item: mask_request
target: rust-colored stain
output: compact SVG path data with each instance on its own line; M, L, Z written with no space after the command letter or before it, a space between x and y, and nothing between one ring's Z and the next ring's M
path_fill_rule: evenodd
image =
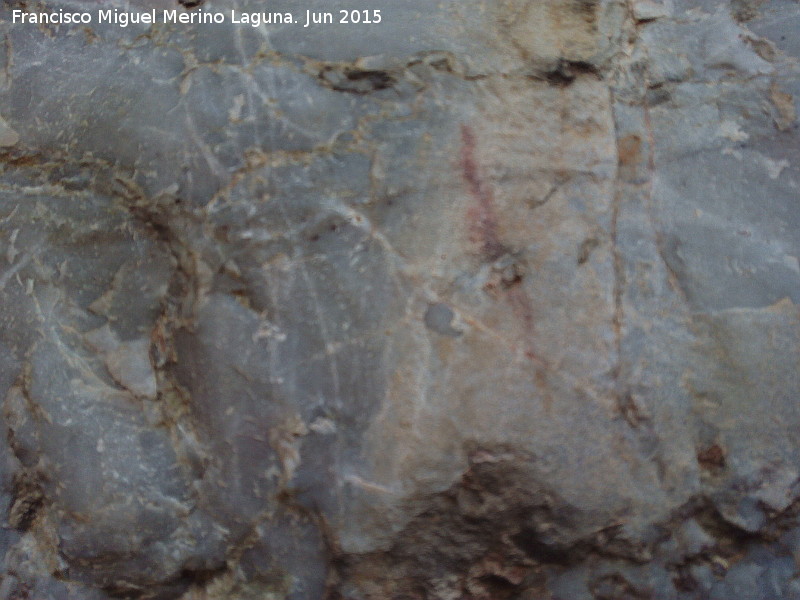
M628 135L619 139L618 144L618 158L620 166L628 166L638 164L641 160L641 149L642 139L637 135Z
M501 240L492 191L482 177L476 155L477 143L473 129L467 125L461 125L461 163L462 175L474 202L467 210L466 219L470 234L469 240L479 247L483 258L489 262L493 262L508 254L509 250ZM548 412L553 401L546 378L547 363L538 355L533 346L533 340L535 336L535 315L532 304L520 277L512 281L490 286L492 291L500 295L508 305L516 318L522 325L526 347L524 355L536 365L535 382L545 396L545 407Z
M717 471L723 469L726 463L725 457L725 453L721 446L715 443L709 447L701 450L697 454L697 460L701 467L710 471Z

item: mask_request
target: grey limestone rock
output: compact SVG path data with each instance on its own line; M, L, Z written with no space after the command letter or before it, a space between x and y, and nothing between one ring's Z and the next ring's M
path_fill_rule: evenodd
M14 12L98 11L90 0L55 0L48 3L4 3L0 9L0 387L5 432L0 457L0 598L210 600L214 598L556 600L797 598L800 479L800 141L797 119L800 89L799 4L788 1L581 0L349 3L348 9L383 11L381 25L184 23L59 25L14 23ZM210 0L204 3L132 0L107 5L118 11L262 12L256 1ZM328 2L277 0L269 12L330 11Z

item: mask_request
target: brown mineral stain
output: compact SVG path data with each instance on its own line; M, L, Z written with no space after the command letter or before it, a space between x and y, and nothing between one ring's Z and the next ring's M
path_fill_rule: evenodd
M641 138L637 135L632 134L620 138L618 142L618 151L619 165L624 166L634 164L641 160Z
M711 471L716 471L725 467L725 454L723 449L717 444L710 445L710 447L700 450L697 455L698 462L702 468Z
M527 0L499 0L493 4L496 11L500 37L509 41L534 68L551 70L559 64L576 63L587 63L597 56L599 39L597 33L598 8L601 3L597 0L538 0L534 2Z
M797 119L793 96L780 90L777 84L774 81L770 89L772 104L776 107L778 114L775 120L776 125L780 131L785 131L791 128Z

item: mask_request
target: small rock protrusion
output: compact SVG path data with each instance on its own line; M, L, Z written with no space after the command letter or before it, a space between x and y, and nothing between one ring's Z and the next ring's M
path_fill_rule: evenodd
M30 528L44 502L44 495L39 478L33 473L29 471L21 471L14 476L14 500L9 512L8 520L10 525L16 529L25 530Z
M18 143L20 138L18 133L0 117L0 148L12 147Z
M429 305L424 316L424 322L426 327L431 330L442 335L450 337L457 337L462 335L462 331L453 328L452 323L455 316L452 310L445 303L436 303Z

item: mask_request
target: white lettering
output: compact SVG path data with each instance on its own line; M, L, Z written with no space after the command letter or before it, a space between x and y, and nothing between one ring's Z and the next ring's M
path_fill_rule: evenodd
M237 14L233 9L231 12L231 23L236 24L249 24L253 27L258 27L262 25L277 24L290 24L294 23L294 18L290 12L280 13L277 12L273 13L262 12L246 13Z
M48 13L30 13L15 8L12 12L12 23L43 24L63 24L92 23L92 15L88 13L66 12L59 8L58 12Z
M170 10L163 10L163 23L170 23L193 24L209 24L213 23L218 24L225 22L224 14L217 12L213 13L205 12L201 10L194 12L178 12L176 9Z

